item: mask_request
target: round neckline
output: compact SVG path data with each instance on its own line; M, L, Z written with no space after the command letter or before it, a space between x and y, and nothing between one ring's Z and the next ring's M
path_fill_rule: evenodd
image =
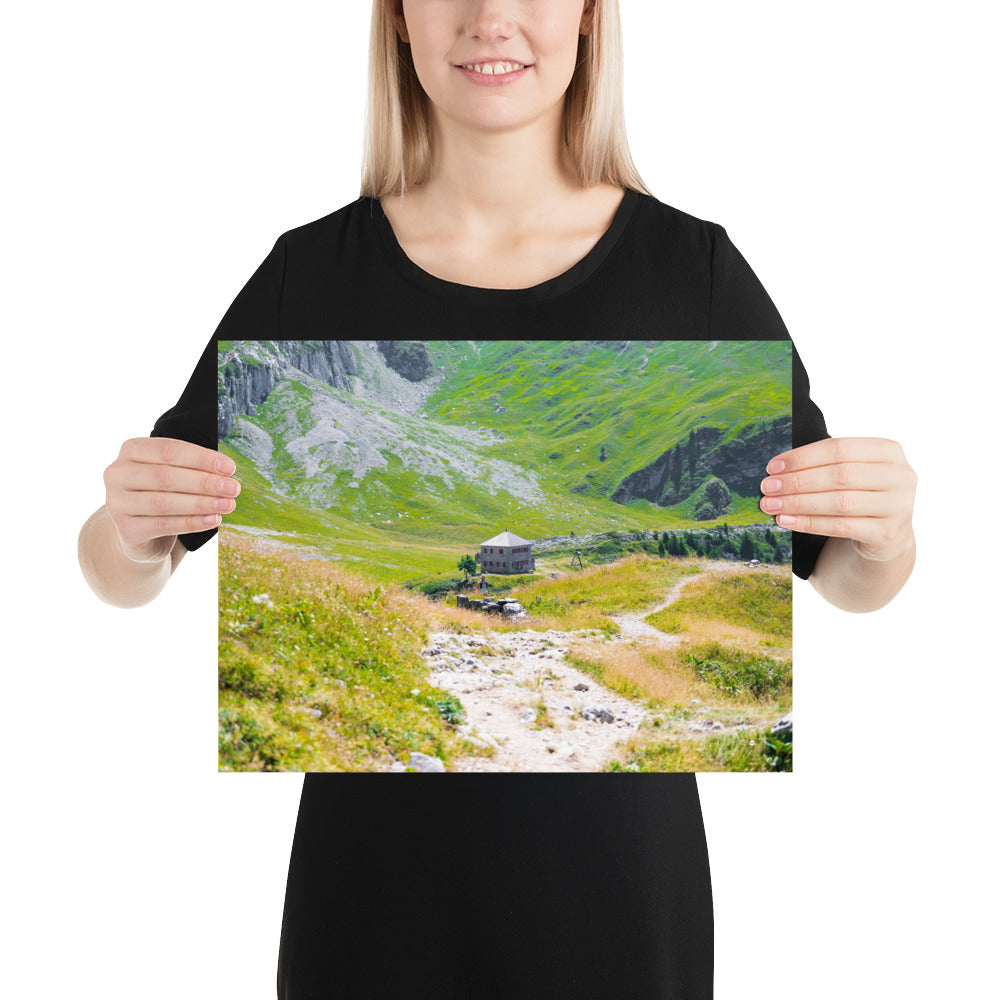
M549 300L577 288L603 264L617 243L629 222L639 198L639 191L625 187L625 193L608 227L587 254L560 274L535 285L521 288L491 288L455 282L435 276L418 265L406 255L378 199L369 197L370 209L369 214L379 235L379 240L393 265L409 282L437 296L470 304L483 304L491 306L515 306Z

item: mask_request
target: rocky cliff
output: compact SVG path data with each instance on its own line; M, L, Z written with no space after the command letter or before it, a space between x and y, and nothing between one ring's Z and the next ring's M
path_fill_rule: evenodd
M348 376L358 375L357 361L349 343L338 341L275 341L271 342L235 342L230 350L220 358L218 405L218 435L220 440L228 436L237 415L255 415L256 409L268 396L280 380L294 369L308 374L325 384L344 390L349 388Z
M420 382L434 373L434 366L427 345L423 341L381 340L375 342L389 367L410 382Z
M722 443L723 432L717 428L704 426L692 430L687 439L666 451L651 464L628 475L618 486L611 497L617 502L626 503L634 499L645 499L660 506L677 504L696 494L698 520L712 519L723 513L731 500L730 491L744 497L758 496L760 482L766 475L765 466L773 456L792 447L792 417L781 417L746 425L732 440Z

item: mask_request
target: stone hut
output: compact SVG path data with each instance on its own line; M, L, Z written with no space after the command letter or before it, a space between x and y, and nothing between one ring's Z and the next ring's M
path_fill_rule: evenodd
M530 573L535 571L535 562L532 552L532 543L514 534L507 529L496 536L481 543L479 553L475 556L481 572L500 574Z

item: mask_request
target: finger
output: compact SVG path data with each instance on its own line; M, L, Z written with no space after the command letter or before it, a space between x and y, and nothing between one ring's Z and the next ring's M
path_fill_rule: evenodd
M187 516L143 517L130 517L116 520L115 525L122 540L127 546L138 546L143 545L157 538L174 535L202 532L221 525L221 514L192 514Z
M885 492L904 486L907 481L906 467L880 463L863 463L847 462L833 465L827 465L769 477L761 481L760 488L764 495L785 495L846 490L867 490Z
M823 439L776 455L767 464L766 471L772 475L784 472L796 472L804 469L848 462L896 464L905 460L902 449L898 442L889 439L865 437L843 437Z
M884 518L851 517L847 518L809 515L783 515L778 515L777 522L779 526L803 533L856 539L860 544L874 547L883 544L887 536L887 526Z
M117 514L133 517L156 517L188 515L223 514L231 513L235 509L236 503L235 498L224 496L215 497L175 492L143 491L128 491L119 496L114 506Z
M765 514L815 515L847 517L887 517L897 513L899 505L893 494L885 491L860 491L852 490L769 496L762 497L759 506Z
M130 462L122 466L108 468L106 477L110 485L120 491L139 492L164 492L189 494L212 497L224 496L231 497L238 496L241 490L241 483L234 478L176 466Z
M235 464L232 459L218 451L212 450L180 439L147 437L131 439L122 445L121 456L130 461L158 465L174 466L229 476L235 471Z

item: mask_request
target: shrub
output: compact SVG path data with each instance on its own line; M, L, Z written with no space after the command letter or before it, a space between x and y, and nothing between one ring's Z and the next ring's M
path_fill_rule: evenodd
M687 657L698 675L731 696L749 695L757 700L778 695L790 687L791 671L788 664L766 657L759 657L726 647L718 643L708 643L690 650Z

